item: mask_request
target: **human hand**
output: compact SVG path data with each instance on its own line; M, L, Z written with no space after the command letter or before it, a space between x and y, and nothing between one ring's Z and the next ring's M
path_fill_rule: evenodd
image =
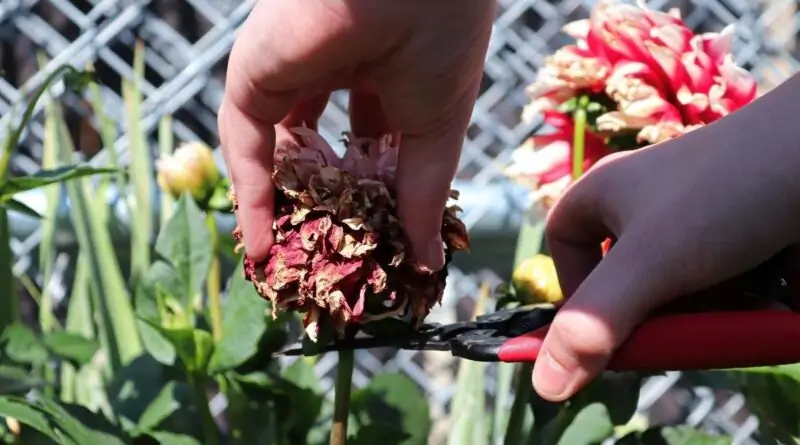
M229 58L225 95L218 117L223 153L238 200L237 218L247 254L256 261L265 259L273 240L272 227L274 191L271 179L275 141L291 137L288 128L304 124L314 129L332 90L350 89L350 121L353 132L360 137L376 137L389 132L401 134L397 175L398 211L418 263L436 271L444 265L441 224L451 182L456 172L461 148L479 86L494 15L494 1L470 0L432 2L420 0L352 0L340 1L318 0L260 0L247 18Z
M797 148L800 132L796 125L766 116L795 116L799 78L795 78L743 109L715 123L671 141L632 152L616 154L603 159L568 190L548 215L546 237L566 300L552 324L534 368L533 383L539 395L551 401L566 400L603 370L613 352L651 311L684 296L688 296L746 272L800 239L800 178L797 174L800 159ZM601 242L610 235L616 242L605 257L601 257Z

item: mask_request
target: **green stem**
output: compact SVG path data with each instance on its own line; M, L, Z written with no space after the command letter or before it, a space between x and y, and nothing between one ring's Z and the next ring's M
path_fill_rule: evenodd
M354 368L354 350L343 350L339 352L339 360L337 366L337 372L335 386L334 405L333 424L330 437L330 445L346 445L349 414L349 408L352 385L352 376Z
M209 211L206 218L207 226L211 234L212 252L211 262L207 279L207 293L209 300L209 313L212 331L212 336L215 342L219 342L221 338L223 329L221 293L221 274L219 233L214 212Z
M204 445L219 445L219 436L217 427L210 409L210 402L206 388L204 376L198 375L194 375L190 374L188 377L190 385L192 386L196 404L201 416L202 428L204 436Z
M529 377L532 375L533 364L524 363L518 366L518 370L517 379L515 385L515 398L512 406L504 441L504 445L517 445L522 443L523 431L525 418L528 408L528 404L530 396L530 389L531 381Z
M0 308L0 333L4 331L8 326L20 320L17 288L16 287L16 280L13 273L13 266L14 260L13 253L10 246L10 230L7 211L5 208L0 208L0 301L4 301Z
M573 180L577 180L583 173L585 157L585 135L587 119L587 109L589 101L589 97L584 95L580 97L578 104L573 114L574 127L572 165L572 176Z

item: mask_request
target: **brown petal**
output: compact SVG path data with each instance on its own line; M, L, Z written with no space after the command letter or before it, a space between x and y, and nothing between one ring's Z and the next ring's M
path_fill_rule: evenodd
M303 249L307 251L313 251L320 240L325 239L327 234L332 226L332 222L329 216L325 215L324 217L305 222L300 228L300 238L302 242Z

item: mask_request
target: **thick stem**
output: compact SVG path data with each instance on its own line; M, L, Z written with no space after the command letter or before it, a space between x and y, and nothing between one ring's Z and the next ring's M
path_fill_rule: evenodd
M504 441L504 445L517 445L522 443L523 431L525 416L528 409L528 404L530 396L530 388L531 382L530 378L533 368L531 364L524 363L518 366L517 380L515 384L515 398L512 406Z
M196 404L200 414L204 439L204 444L209 445L219 445L219 435L217 427L210 409L210 403L203 376L189 374L189 382L192 387Z
M222 325L221 278L220 249L219 234L216 219L213 212L208 212L207 217L207 225L211 234L212 250L212 255L210 267L207 279L207 293L209 301L209 312L212 332L212 336L215 342L219 342L222 335Z
M587 116L586 110L589 100L588 96L582 96L579 100L576 108L573 114L574 128L572 158L572 176L573 180L577 180L583 173L585 157L585 136Z
M330 437L330 445L346 445L349 413L349 408L352 384L352 376L354 368L354 350L343 350L339 352L339 360L337 366L337 373L335 387L333 424Z

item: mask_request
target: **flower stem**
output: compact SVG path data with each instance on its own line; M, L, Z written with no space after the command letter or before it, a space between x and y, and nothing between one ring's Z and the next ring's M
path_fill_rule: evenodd
M572 176L573 180L577 180L583 173L585 157L585 137L587 118L587 109L589 101L589 97L585 95L579 98L577 107L573 113L574 128L572 158Z
M210 409L210 403L206 389L204 377L190 374L188 378L194 393L195 402L200 413L205 445L219 445L219 436L217 427Z
M343 350L339 352L339 360L337 366L337 373L335 385L334 405L333 424L330 437L330 445L346 445L347 441L347 432L349 413L349 408L352 385L352 375L354 368L354 350Z
M209 302L209 311L212 335L215 342L219 342L222 335L222 314L221 291L221 274L219 233L214 213L210 210L207 214L207 225L211 234L212 252L211 262L207 279L207 291Z
M517 379L515 385L515 396L508 422L504 443L506 445L516 445L522 443L523 429L526 413L528 409L528 405L531 381L529 377L532 373L532 365L525 363L518 366L518 370Z

